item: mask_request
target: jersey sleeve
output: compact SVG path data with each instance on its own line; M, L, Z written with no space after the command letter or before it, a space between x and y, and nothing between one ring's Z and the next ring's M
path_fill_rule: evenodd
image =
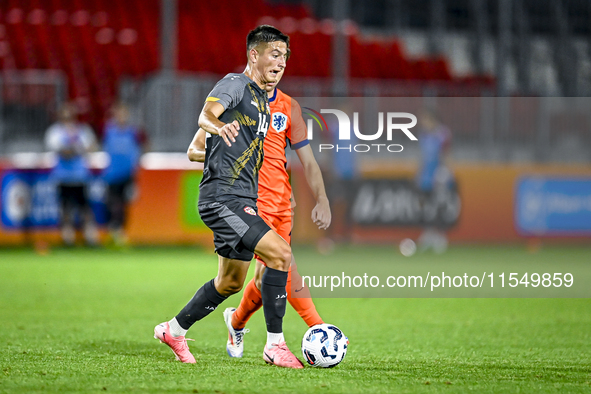
M245 83L239 75L228 75L218 82L205 100L207 102L216 102L221 104L224 108L224 110L236 106L242 99L244 92Z
M307 128L304 120L302 116L301 108L299 104L295 99L291 99L291 124L289 129L287 133L287 136L289 139L292 150L296 150L301 148L309 144L309 141L307 137Z

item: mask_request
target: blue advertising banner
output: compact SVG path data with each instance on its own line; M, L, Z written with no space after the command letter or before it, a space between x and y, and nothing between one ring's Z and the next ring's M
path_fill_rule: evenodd
M517 230L524 235L565 235L580 236L591 235L591 179L587 178L575 179L532 177L521 178L516 187L515 219Z
M0 185L1 221L4 228L13 229L50 227L57 226L59 222L59 205L56 184L49 179L49 172L41 170L11 170L3 174ZM90 182L88 189L90 202L98 224L106 224L105 186L101 180L97 179Z

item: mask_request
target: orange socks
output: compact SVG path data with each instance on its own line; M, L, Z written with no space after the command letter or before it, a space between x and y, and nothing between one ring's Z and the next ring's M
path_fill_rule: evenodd
M232 317L232 325L234 329L239 330L245 327L246 323L255 312L262 307L262 298L260 290L256 286L253 278L246 286L239 306L233 314Z
M304 287L301 276L298 274L297 269L292 270L290 266L287 284L288 301L309 327L323 323L323 321L317 312L307 287ZM292 276L294 280L292 284Z

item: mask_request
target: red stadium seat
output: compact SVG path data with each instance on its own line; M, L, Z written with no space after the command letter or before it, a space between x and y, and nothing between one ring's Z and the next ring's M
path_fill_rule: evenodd
M21 69L62 69L67 75L70 98L90 103L94 121L102 121L104 112L116 97L118 83L123 76L142 78L158 70L160 61L159 34L160 12L160 0L5 0L0 2L0 21L6 32L5 57L0 59L0 66ZM332 73L332 36L312 29L317 21L305 5L275 4L262 0L247 2L239 0L216 1L192 0L179 0L178 38L179 42L178 64L181 71L222 74L233 71L240 71L245 64L245 35L264 17L272 17L278 28L283 28L286 21L290 23L293 55L288 63L288 75L307 77L330 77ZM352 78L446 81L469 85L494 85L494 78L487 76L470 76L459 79L452 76L445 58L409 60L397 41L386 41L377 38L363 39L356 34L350 37L350 72Z

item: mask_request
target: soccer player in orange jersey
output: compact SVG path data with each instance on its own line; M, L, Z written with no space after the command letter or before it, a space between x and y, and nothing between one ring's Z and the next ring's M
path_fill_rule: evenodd
M292 224L293 206L292 191L286 167L287 161L285 150L288 141L297 154L303 166L306 179L317 202L312 212L312 219L320 229L326 229L330 225L331 217L329 202L327 198L321 171L315 159L307 137L307 129L301 114L300 106L296 101L275 87L283 75L282 70L278 76L277 81L266 85L271 111L271 123L264 145L264 160L259 175L258 199L257 204L260 216L281 236L290 244ZM254 277L245 288L239 308L227 308L224 312L224 318L229 331L229 338L227 344L227 352L232 357L243 357L243 337L246 331L244 327L251 316L262 306L261 289L261 279L265 269L263 261L256 255L257 262ZM307 290L298 274L293 256L287 283L288 301L309 326L323 323ZM191 161L204 161L206 132L198 130L188 150L188 156Z

